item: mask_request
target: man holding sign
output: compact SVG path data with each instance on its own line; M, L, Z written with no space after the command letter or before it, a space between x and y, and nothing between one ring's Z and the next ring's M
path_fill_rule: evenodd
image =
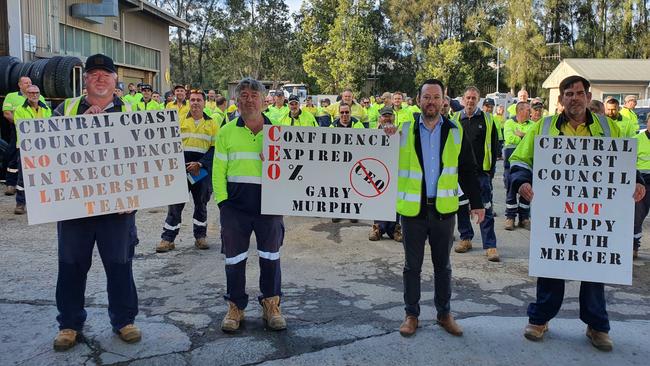
M249 78L245 78L239 82L235 90L240 117L224 126L220 131L217 138L212 180L217 203L220 209L222 252L225 256L225 266L227 285L226 293L224 297L228 302L228 311L221 324L222 332L236 332L244 318L244 310L249 302L246 292L246 265L251 234L255 232L259 258L261 295L258 299L263 308L263 319L267 327L272 330L286 330L286 322L280 311L281 281L280 250L284 237L284 225L282 216L261 214L262 149L264 140L263 128L265 124L273 124L271 120L262 113L265 88L259 81Z
M462 336L463 330L455 321L450 311L451 287L451 273L450 252L452 247L455 216L459 206L459 185L469 198L472 209L471 214L477 217L478 224L483 221L485 214L482 203L476 166L471 147L459 123L442 116L440 112L445 101L444 87L441 81L430 78L419 87L418 102L423 114L414 114L415 123L405 122L401 127L397 211L402 217L403 243L406 258L403 272L404 282L405 319L399 328L401 336L410 336L416 333L418 325L421 271L425 249L425 240L429 241L434 269L435 294L434 298L438 323L449 333L456 336ZM393 125L383 129L389 135L397 131Z
M525 199L532 202L533 196L532 184L535 140L535 135L560 136L620 137L620 131L616 123L602 116L589 112L587 106L591 99L590 82L580 76L569 76L559 84L559 101L564 108L562 113L545 119L531 128L511 156L510 188L521 195ZM604 284L582 281L580 288L580 319L588 325L586 334L593 346L602 351L611 351L613 344L608 334L610 327L606 307ZM528 340L538 341L543 339L544 334L548 329L548 323L559 311L564 297L565 279L537 277L537 300L528 306L529 323L525 329L524 335ZM638 201L646 194L640 177L637 172L637 182L633 200Z
M108 311L113 330L124 342L133 343L141 340L141 332L133 323L138 311L138 299L132 271L132 262L135 246L138 242L134 211L61 221L57 223L59 268L56 291L56 300L59 313L57 317L60 330L54 341L54 349L58 351L66 350L75 346L87 316L84 307L87 272L90 268L95 241L107 275ZM118 97L113 95L117 80L117 75L113 60L101 53L87 58L83 80L87 90L87 95L80 97L67 99L57 107L54 114L69 116L118 112L127 112L131 109Z

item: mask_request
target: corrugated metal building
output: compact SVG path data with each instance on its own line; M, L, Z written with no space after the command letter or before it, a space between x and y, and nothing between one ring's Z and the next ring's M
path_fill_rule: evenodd
M113 58L118 68L119 80L126 82L144 82L152 84L157 89L164 91L169 89L168 77L169 73L169 30L170 26L184 28L190 26L187 22L164 11L148 1L134 0L0 0L0 56L7 55L18 57L24 62L56 56L76 56L84 60L87 56L97 53L103 53Z
M559 95L559 84L562 79L571 75L579 75L590 81L591 85L592 98L603 101L610 97L615 97L621 102L626 95L634 95L641 99L648 99L650 95L650 60L644 59L564 59L543 83L543 88L549 89L549 100L552 108Z

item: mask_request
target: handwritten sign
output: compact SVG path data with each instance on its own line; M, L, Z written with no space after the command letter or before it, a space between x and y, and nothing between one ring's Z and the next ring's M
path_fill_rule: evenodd
M177 112L173 110L72 116L18 121L20 150L29 225L134 210L188 201L187 185Z
M531 207L531 231L529 273L533 276L629 285L632 283L632 252L636 149L636 140L628 139L553 136L537 136L535 141L533 187L535 196Z

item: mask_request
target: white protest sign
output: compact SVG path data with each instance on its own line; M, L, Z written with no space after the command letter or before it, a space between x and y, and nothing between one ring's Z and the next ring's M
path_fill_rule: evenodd
M634 205L633 196L635 187L636 139L624 139L558 136L537 136L535 140L533 186L534 196L531 208L531 219L532 223L530 241L529 275L533 276L628 285L632 285L632 254Z
M396 172L399 152L398 134L388 137L381 129L327 128L276 126L265 127L263 175L262 180L262 213L298 216L367 219L394 221L396 216L397 176Z
M29 225L161 206L188 201L187 182L177 114L175 110L84 115L18 121L18 127L20 133L20 151Z

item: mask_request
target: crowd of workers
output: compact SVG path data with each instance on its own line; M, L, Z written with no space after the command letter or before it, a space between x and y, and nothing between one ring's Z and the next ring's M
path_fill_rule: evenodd
M633 111L636 100L628 96L622 109L615 98L602 103L591 100L588 81L578 76L566 78L561 84L557 111L549 115L542 100L520 90L516 104L495 106L495 99L482 98L478 88L467 87L459 101L447 97L443 83L433 78L420 85L415 101L399 91L358 100L351 89L343 90L338 101L320 100L318 106L310 96L302 103L296 95L287 99L281 90L268 96L262 83L248 77L238 83L232 103L211 89L208 93L175 85L172 98L163 99L149 84L128 85L128 93L121 95L113 61L104 55L93 55L86 60L83 96L67 99L52 111L28 77L20 78L19 92L6 96L3 108L5 118L13 124L22 119L167 109L178 109L186 169L195 179L187 183L194 202L193 227L196 248L207 249L207 205L213 193L220 211L221 241L225 259L227 312L220 327L225 332L238 331L248 303L245 272L251 234L255 232L260 265L260 302L265 323L272 330L284 330L287 325L280 309L281 285L280 250L286 230L281 216L260 214L263 125L382 129L388 134L400 133L399 177L396 219L391 222L374 222L368 239L375 242L385 235L403 244L405 252L404 279L405 319L399 330L404 337L416 333L420 308L420 275L426 240L431 247L436 295L434 299L438 323L451 334L459 336L464 332L450 313L451 285L450 255L457 218L460 239L453 249L460 254L472 249L473 232L471 217L477 218L487 261L498 261L492 190L497 161L504 161L503 182L507 190L504 229L530 229L530 205L532 197L533 136L542 133L584 136L629 137L638 139L638 151L634 253L636 258L641 235L641 225L650 208L650 200L645 197L645 181L650 182L650 135L646 130L637 134L638 124ZM141 333L133 323L139 308L132 270L133 247L138 243L134 211L58 222L59 272L56 295L60 331L53 344L57 351L74 347L85 323L84 296L86 277L96 241L108 278L109 315L114 332L127 343L140 341ZM563 300L564 280L538 278L537 300L528 307L529 323L523 334L530 340L541 340ZM581 319L588 324L587 334L596 348L607 351L612 349L602 284L583 282L581 286ZM5 194L16 195L15 214L25 214L25 198L21 180L19 149L14 149L8 169ZM169 205L157 253L174 250L184 204ZM20 146L19 134L11 143Z

